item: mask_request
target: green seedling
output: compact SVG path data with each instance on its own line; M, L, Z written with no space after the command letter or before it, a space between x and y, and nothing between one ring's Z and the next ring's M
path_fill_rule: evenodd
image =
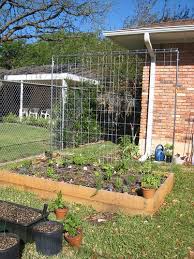
M116 190L116 191L120 191L122 186L123 186L123 181L120 177L116 177L114 185Z

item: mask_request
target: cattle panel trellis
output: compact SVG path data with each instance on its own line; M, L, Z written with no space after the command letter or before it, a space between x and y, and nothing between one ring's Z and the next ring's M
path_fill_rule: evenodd
M64 92L59 92L56 87L57 83L53 78L52 112L53 118L58 118L58 123L53 124L52 128L53 142L54 145L62 148L69 147L75 147L100 141L109 141L118 144L123 136L128 136L132 142L138 144L141 137L145 138L147 124L148 100L144 96L148 97L150 60L149 53L145 50L140 51L124 51L93 53L84 53L80 55L69 55L52 58L52 74L60 73L64 79L62 86ZM169 141L173 145L175 140L176 98L176 90L178 70L178 53L177 49L154 50L156 57L156 66L161 68L168 69L175 66L175 74L172 76L173 86L169 86L170 91L174 93L172 100L170 124L171 125ZM158 111L156 104L154 102L153 113L153 134L157 135L157 128L154 124L159 120L164 121L168 116L169 110ZM158 78L161 76L156 68L156 87ZM160 135L157 140L160 144Z
M100 141L111 141L117 144L121 137L125 135L131 136L137 144L138 141L141 106L142 74L142 67L149 64L149 56L146 51L132 52L123 52L99 53L76 55L71 55L63 57L53 57L53 74L59 73L65 77L61 86L56 87L57 81L53 80L53 85L52 106L52 118L56 122L52 124L53 140L53 144L60 147L75 147L82 145ZM62 86L63 92L57 89ZM55 118L59 118L57 124Z

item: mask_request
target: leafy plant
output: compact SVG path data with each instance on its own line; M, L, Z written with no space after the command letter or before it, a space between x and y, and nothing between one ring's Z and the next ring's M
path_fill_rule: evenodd
M74 156L72 160L73 164L78 165L86 165L88 162L86 158L87 157L85 157L80 154L81 155Z
M116 177L114 184L116 191L120 191L122 186L123 186L123 181L120 177Z
M160 176L156 175L148 174L150 175L144 175L141 180L141 186L145 188L152 189L157 189L160 185L160 180L161 180Z
M69 235L73 237L74 235L75 237L79 228L80 230L82 223L81 225L81 221L79 217L75 214L69 213L63 224L64 230L66 233L67 231Z
M166 156L170 156L171 158L173 151L173 145L168 143L164 145L164 149L165 153Z
M106 164L102 166L102 170L104 171L104 179L107 180L111 180L112 176L114 172L114 167L110 164Z
M54 200L53 204L52 204L54 209L58 209L58 208L62 209L66 207L65 203L62 196L62 192L60 190L57 194L57 198Z
M132 159L137 158L139 155L139 148L129 136L124 136L120 138L120 144L121 152L122 152L121 154L123 158L127 158Z
M26 161L22 161L20 167L28 169L32 166L32 161L30 160L24 160Z
M47 168L47 177L49 177L49 178L57 180L58 178L58 176L55 172L54 168L50 166Z
M147 162L146 160L143 164L142 162L141 170L141 173L144 174L151 174L152 172L152 163L149 159Z
M121 159L115 166L115 169L118 173L118 171L123 172L124 172L128 171L129 167L130 160L125 158Z

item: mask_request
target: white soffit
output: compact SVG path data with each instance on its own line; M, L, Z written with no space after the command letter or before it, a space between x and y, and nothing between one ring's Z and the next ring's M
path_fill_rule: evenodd
M144 28L130 29L126 29L114 31L108 31L104 32L104 35L109 38L114 42L118 44L123 47L125 47L129 49L140 49L145 47L144 44L144 33L149 33L152 44L173 43L183 43L194 42L194 25L178 25L180 26L176 26L154 27Z

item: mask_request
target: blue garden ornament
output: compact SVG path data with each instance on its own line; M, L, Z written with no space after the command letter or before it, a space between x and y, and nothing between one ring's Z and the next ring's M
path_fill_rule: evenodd
M163 145L160 144L156 146L155 153L155 160L158 161L164 161L165 160L165 156L164 149Z

